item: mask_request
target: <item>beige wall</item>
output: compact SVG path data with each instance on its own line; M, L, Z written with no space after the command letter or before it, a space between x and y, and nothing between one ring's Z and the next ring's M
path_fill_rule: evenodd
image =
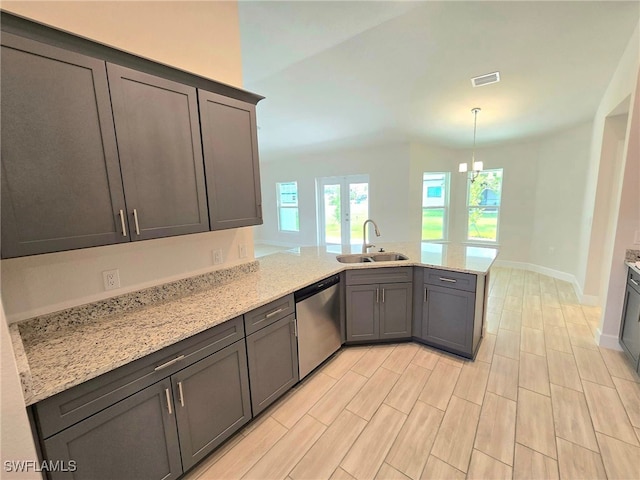
M200 273L245 262L253 257L253 228L243 228L226 231L213 232L7 260L2 261L2 296L8 323L31 317ZM106 2L12 2L2 2L3 9L142 56L174 66L229 84L242 86L239 22L236 2L182 2L178 1ZM102 280L102 270L120 269L121 289L105 292ZM222 248L225 263L213 266L212 252ZM239 258L238 245L247 245L248 258Z
M40 22L132 53L238 87L242 86L241 52L237 2L232 1L2 1L2 9Z

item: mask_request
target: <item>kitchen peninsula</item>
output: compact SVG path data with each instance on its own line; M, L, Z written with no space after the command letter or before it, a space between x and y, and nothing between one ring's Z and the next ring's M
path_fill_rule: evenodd
M119 416L132 415L135 400L160 416L156 424L159 433L175 410L178 434L164 438L169 453L182 454L182 467L179 459L166 460L181 472L187 470L253 417L248 398L258 389L251 376L251 348L249 338L267 331L269 325L283 322L284 335L293 339L292 355L296 356L296 372L286 383L288 389L298 381L292 293L332 275L341 274L343 296L351 284L365 284L382 279L372 287L382 310L387 289L386 307L394 311L393 283L387 281L385 276L402 274L406 292L408 331L395 339L416 340L472 359L479 346L488 292L488 272L498 253L494 248L434 243L384 244L387 251L405 254L408 260L343 264L336 260L336 255L352 253L351 247L302 247L270 255L249 263L24 321L10 326L26 404L32 407L47 458L66 458L70 442L81 441L81 450L93 451L86 434ZM215 378L216 362L225 365L222 375L225 379L217 391L234 390L227 383L238 378L237 395L227 400L227 410L216 416L231 420L202 447L189 444L199 435L188 432L207 424L200 419L180 417L194 398L195 380L200 370L205 369ZM251 335L256 314L262 315L264 329ZM346 343L363 343L350 341L350 315L346 312ZM273 401L285 391L279 390Z

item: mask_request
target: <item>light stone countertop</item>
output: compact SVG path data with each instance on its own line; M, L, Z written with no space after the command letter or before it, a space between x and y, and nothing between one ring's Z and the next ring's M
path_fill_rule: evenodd
M138 297L128 295L127 301L136 303L136 308L124 305L122 301L101 317L93 318L90 305L80 307L81 320L67 321L71 315L67 311L10 325L26 405L30 405L247 312L343 270L358 268L381 268L395 266L427 266L482 275L486 275L498 254L495 248L433 243L400 243L383 245L387 252L400 252L408 256L409 260L379 263L343 264L336 261L336 254L350 253L350 247L302 247L260 258L258 268L248 268L230 275L218 284L208 285L193 293L193 288L181 281L180 288L192 288L183 295L146 304L139 299L146 291L141 291Z
M635 273L640 274L640 261L636 262L634 262L626 261L625 264L626 265L634 271Z

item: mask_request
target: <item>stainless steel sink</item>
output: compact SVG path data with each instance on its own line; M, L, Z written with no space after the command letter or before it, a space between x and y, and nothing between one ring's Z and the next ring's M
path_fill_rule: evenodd
M360 254L355 254L337 255L336 260L342 263L360 263L383 262L407 260L409 258L405 255L400 253L390 252L384 252L382 253Z
M409 258L405 255L400 253L396 253L392 252L388 253L378 253L372 254L372 257L375 262L398 261L402 260L406 260Z

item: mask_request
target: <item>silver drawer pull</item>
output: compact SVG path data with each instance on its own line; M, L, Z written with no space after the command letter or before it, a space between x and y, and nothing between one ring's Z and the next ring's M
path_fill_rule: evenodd
M139 235L140 235L139 223L138 218L137 210L135 209L134 208L133 213L134 217L136 234Z
M127 235L126 228L125 224L124 213L122 209L120 209L119 212L120 219L121 221L122 234L125 238Z
M154 368L154 371L158 371L168 367L180 361L185 358L184 354L179 356L169 361Z
M630 282L637 286L640 286L640 284L632 278L630 278Z
M167 402L168 412L170 416L172 414L171 401L170 393L168 387L165 391Z
M439 277L439 280L451 283L457 283L457 280L444 277Z
M184 398L182 382L178 382L179 396L180 403L183 408L184 406Z
M429 289L425 288L424 293L424 303L427 303L428 295L428 290Z
M385 290L383 287L382 292L382 303L385 303Z
M377 287L376 292L376 303L379 303L379 290Z
M276 310L269 313L265 316L265 318L269 318L283 311L284 309L285 308L280 308Z

